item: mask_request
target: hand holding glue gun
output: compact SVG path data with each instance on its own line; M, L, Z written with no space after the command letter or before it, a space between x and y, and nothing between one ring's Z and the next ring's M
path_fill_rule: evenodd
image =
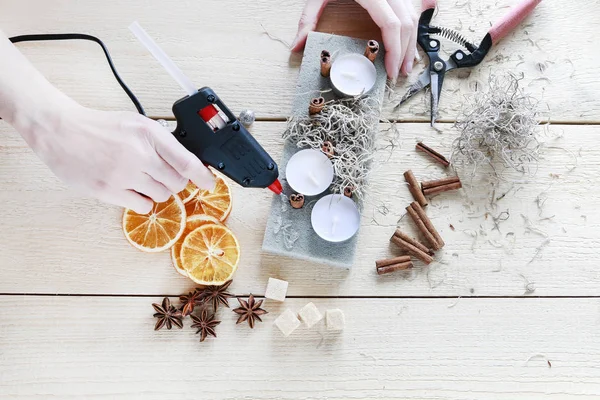
M13 126L38 156L62 181L86 195L97 198L104 202L132 209L139 213L148 213L151 209L154 201L161 202L183 189L190 180L203 189L212 189L215 183L213 175L193 153L189 151L157 122L133 112L115 112L95 110L82 106L53 86L17 49L1 31L0 33L0 117Z
M83 39L94 41L102 47L116 78L143 115L142 107L117 74L106 48L98 38L82 34L47 34L18 36L9 39L0 32L0 105L0 116L15 128L44 163L64 182L86 195L145 214L151 211L154 202L165 202L172 194L182 191L190 180L200 188L211 190L215 184L214 176L205 165L211 165L245 187L268 187L276 193L281 193L276 164L236 119L210 88L196 89L192 84L136 23L131 26L141 40L190 95L173 104L173 109L178 122L174 136L159 123L134 112L111 112L94 110L82 106L50 84L10 42Z
M277 194L281 194L282 186L278 179L278 169L276 163L236 118L212 89L205 87L198 89L182 72L152 39L136 21L128 27L138 39L185 91L188 95L173 104L173 112L177 121L177 127L173 134L184 146L206 164L211 166L242 186L247 187L268 188Z

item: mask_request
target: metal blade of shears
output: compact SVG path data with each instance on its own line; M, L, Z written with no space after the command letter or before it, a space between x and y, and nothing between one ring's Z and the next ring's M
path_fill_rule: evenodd
M431 126L434 127L438 112L441 85L441 81L444 77L435 72L431 71L430 73L431 99L430 104Z
M421 73L417 81L412 84L402 98L399 103L396 107L397 108L411 98L417 93L429 86L430 82L430 75L428 70L426 70L422 73Z

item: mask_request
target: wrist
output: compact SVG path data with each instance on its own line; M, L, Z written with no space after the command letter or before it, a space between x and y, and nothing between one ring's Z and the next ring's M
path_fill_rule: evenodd
M0 31L0 69L0 117L10 124L25 137L29 143L28 136L45 125L58 123L65 114L64 110L78 105L75 102L56 88L38 71L28 61Z
M12 100L14 100L5 119L10 124L21 134L31 147L35 148L40 135L58 131L63 124L66 117L77 107L81 107L73 100L48 83L46 81L47 85L40 85L36 86L35 92L30 91L21 93Z

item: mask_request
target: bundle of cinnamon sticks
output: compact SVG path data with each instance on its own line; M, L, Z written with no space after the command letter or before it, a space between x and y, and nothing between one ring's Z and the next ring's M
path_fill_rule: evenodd
M421 185L422 191L424 195L433 195L439 193L457 189L462 188L462 184L458 176L454 176L452 177L435 180L422 182Z
M405 255L393 258L381 260L376 261L376 268L379 275L385 274L400 270L412 269L413 265L409 255Z
M442 238L425 212L423 208L428 205L427 196L461 188L462 184L458 176L439 179L419 183L412 171L408 170L404 174L410 192L415 200L406 208L407 212L423 237L427 245L397 229L390 240L409 254L389 259L377 260L376 265L377 273L381 275L400 270L405 270L413 267L410 255L416 258L429 265L433 260L434 251L440 250L445 244ZM445 167L449 166L449 161L441 154L420 142L416 144L416 149L424 153Z
M450 163L445 156L442 155L438 152L426 145L419 141L416 145L416 150L422 152L440 164L445 167L449 167Z
M424 207L428 205L428 199L424 196L429 196L448 191L462 188L462 184L458 176L449 177L430 181L426 181L419 183L411 170L407 170L404 174L405 179L409 186L408 185L409 190L413 197L420 205Z
M419 230L425 238L430 247L427 246L418 240L407 235L398 228L389 240L414 257L420 260L426 264L430 264L433 260L434 251L441 249L445 244L443 240L423 209L418 202L412 202L406 209ZM401 256L395 258L376 261L376 265L377 273L381 275L399 270L407 269L413 266L409 256Z

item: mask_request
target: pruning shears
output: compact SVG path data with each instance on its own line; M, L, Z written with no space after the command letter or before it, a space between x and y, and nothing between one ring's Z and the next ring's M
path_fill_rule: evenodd
M524 0L515 6L503 17L493 25L478 46L468 41L458 32L449 28L430 25L438 0L422 0L422 11L418 26L417 42L426 54L429 60L428 68L421 74L416 82L411 85L396 107L400 106L417 93L426 88L431 86L431 100L430 104L431 112L431 125L434 125L437 117L440 95L446 72L459 68L473 67L479 64L487 54L492 46L497 43L522 22L542 0ZM454 52L446 61L440 57L439 53L441 49L440 41L437 37L443 37L456 43L462 47Z

